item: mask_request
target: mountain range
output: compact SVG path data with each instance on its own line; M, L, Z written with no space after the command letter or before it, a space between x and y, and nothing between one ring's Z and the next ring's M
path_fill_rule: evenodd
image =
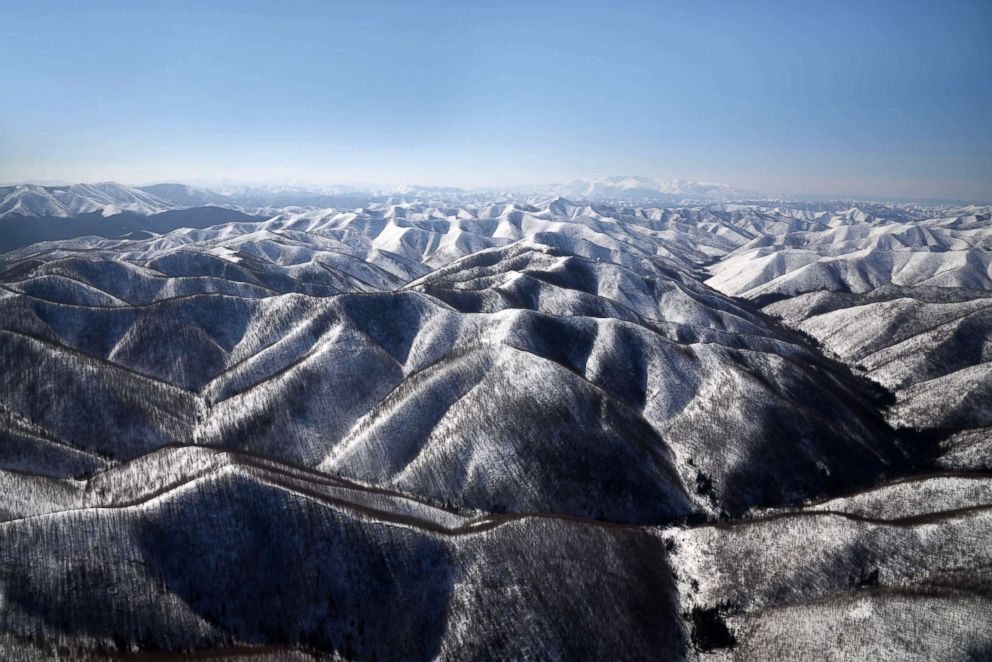
M0 298L0 652L30 659L164 654L374 659L585 658L664 659L980 659L992 652L989 538L992 515L992 207L768 200L727 186L622 177L513 191L200 189L171 183L134 189L113 184L1 189Z
M367 202L384 201L389 198L436 199L455 201L473 198L563 197L583 201L612 200L649 200L657 202L701 201L725 201L762 198L761 194L725 185L678 180L662 180L634 176L584 180L541 186L472 190L450 187L429 187L417 186L383 187L264 185L224 185L215 190L175 183L164 183L138 187L131 187L111 182L62 186L47 186L28 184L0 187L0 219L13 216L48 218L63 218L99 211L104 217L126 212L152 214L171 209L211 205L226 206L244 211L267 207L280 210L289 207L321 208L346 206L348 201Z

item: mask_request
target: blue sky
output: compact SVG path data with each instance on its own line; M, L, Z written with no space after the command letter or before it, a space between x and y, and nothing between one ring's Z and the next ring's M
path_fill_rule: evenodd
M304 2L61 2L0 0L4 39L0 54L0 181L46 179L140 183L167 180L211 180L511 185L620 173L721 181L771 192L992 200L992 1L582 2Z

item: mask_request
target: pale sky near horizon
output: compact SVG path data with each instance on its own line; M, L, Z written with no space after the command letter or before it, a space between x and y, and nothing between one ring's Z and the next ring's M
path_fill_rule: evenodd
M527 2L317 2L92 2L0 0L4 45L0 52L0 181L40 180L149 182L222 180L503 186L622 174L720 181L769 193L863 195L992 201L992 0L899 1Z

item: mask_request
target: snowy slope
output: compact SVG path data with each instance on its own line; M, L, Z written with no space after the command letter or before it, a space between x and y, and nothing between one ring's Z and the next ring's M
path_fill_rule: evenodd
M92 184L76 184L64 187L46 187L34 185L20 185L0 190L0 221L9 216L19 216L49 218L63 218L97 212L105 216L128 212L150 214L181 206L140 189L125 186L111 182Z

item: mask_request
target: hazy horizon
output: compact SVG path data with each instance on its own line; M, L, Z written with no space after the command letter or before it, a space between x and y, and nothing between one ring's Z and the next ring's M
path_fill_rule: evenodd
M191 180L180 178L128 181L97 179L72 181L68 180L42 180L0 181L0 186L13 186L30 185L48 187L60 187L78 184L99 184L112 183L137 188L166 184L177 184L217 192L228 189L273 188L283 187L314 191L339 188L357 193L385 193L406 187L414 189L450 188L472 193L524 191L530 187L565 185L579 181L602 180L615 176L585 177L567 181L549 181L499 186L458 187L436 182L418 183L323 181L273 180ZM801 200L899 203L983 205L992 204L992 196L985 198L939 197L886 195L827 192L802 192L769 191L753 190L758 199L776 200L781 199ZM678 181L702 184L720 184L734 187L734 182L714 182L676 178L668 181Z
M521 186L623 174L722 183L770 194L992 201L992 126L983 110L992 96L992 46L985 36L992 21L992 4L965 0L937 5L922 2L709 4L695 7L674 3L503 3L497 8L445 3L298 3L289 8L250 1L181 8L171 3L14 2L0 6L8 41L0 65L8 74L0 121L0 181L116 181L124 183L295 182L304 185L371 183L472 188Z

